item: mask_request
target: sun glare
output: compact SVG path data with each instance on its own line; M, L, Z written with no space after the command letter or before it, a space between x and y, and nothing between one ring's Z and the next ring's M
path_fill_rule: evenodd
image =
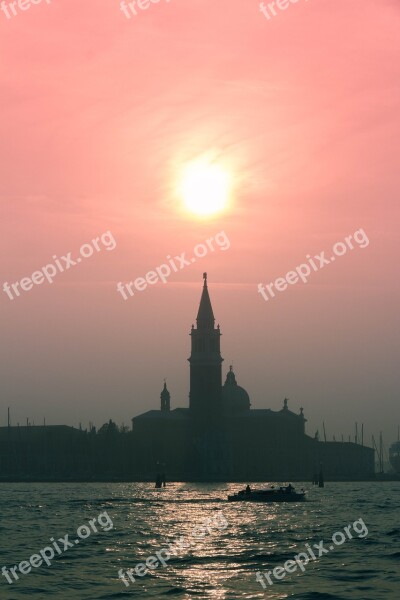
M185 207L187 211L202 217L213 215L222 211L228 203L230 187L230 179L228 173L220 166L212 162L202 159L200 159L187 165L183 172L180 187L180 195Z

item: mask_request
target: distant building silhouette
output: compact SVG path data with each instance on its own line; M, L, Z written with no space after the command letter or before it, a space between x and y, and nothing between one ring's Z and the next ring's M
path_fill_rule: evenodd
M290 411L286 397L281 410L251 409L250 398L246 390L239 386L231 365L222 385L221 331L215 320L205 275L204 283L196 321L191 330L190 380L189 407L170 409L171 397L165 380L160 397L160 410L151 410L132 419L132 431L117 426L111 419L97 431L92 425L86 430L63 426L10 426L0 428L0 480L39 481L145 480L165 484L166 479L186 481L225 480L247 481L254 480L312 480L317 465L322 464L325 479L359 479L371 477L374 472L374 450L358 444L338 442L320 442L318 434L310 438L305 432L305 419L302 407L297 414Z
M315 463L323 463L326 476L341 477L368 477L374 472L374 454L372 449L355 444L323 443L306 435L303 408L296 414L288 408L288 399L284 399L283 408L277 412L267 409L251 409L250 398L246 390L239 386L231 365L222 385L222 359L220 350L221 326L216 326L207 283L207 274L203 274L203 288L195 326L191 330L190 381L189 408L176 408L170 411L170 396L165 383L161 396L161 410L151 410L132 419L132 428L136 450L140 458L139 470L142 477L148 478L157 462L162 461L166 466L169 478L202 480L235 479L240 480L273 479L312 479Z

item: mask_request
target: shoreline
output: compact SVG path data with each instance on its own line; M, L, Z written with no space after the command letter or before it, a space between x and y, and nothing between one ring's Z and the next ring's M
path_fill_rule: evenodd
M154 479L134 478L113 478L109 477L101 478L97 477L93 478L39 478L28 477L24 478L8 477L0 477L0 484L3 483L148 483L154 485ZM351 478L325 478L325 483L367 483L400 482L400 475L391 475L357 479ZM193 480L189 479L182 480L180 479L172 479L167 481L167 485L173 483L210 484L224 483L241 484L246 485L249 481L230 479L206 479L202 480L198 479ZM285 483L289 481L296 483L304 483L308 481L304 479L290 478L288 479L271 479L269 483ZM266 479L258 479L256 480L248 480L252 483L267 483ZM310 487L319 487L309 482Z

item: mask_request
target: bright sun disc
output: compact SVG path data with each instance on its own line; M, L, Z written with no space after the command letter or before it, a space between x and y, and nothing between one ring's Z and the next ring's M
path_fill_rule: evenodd
M224 209L228 201L230 183L228 173L218 165L202 160L188 164L184 171L180 188L180 194L187 210L199 216L206 216L216 214Z

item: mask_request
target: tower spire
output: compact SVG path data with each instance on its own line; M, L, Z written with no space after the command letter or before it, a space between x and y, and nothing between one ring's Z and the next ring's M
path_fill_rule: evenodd
M197 329L203 330L206 329L214 329L215 320L211 303L208 291L207 282L207 274L206 271L203 275L204 282L202 294L196 321L197 321Z
M203 273L204 280L201 298L197 316L197 327L191 329L191 355L189 359L190 367L190 407L194 414L204 419L211 419L218 416L222 409L222 378L221 365L223 360L220 353L220 338L221 334L219 326L215 329L215 320L207 286L207 273Z
M164 411L170 411L170 394L167 388L166 380L164 378L164 384L163 389L160 396L161 400L161 410Z

